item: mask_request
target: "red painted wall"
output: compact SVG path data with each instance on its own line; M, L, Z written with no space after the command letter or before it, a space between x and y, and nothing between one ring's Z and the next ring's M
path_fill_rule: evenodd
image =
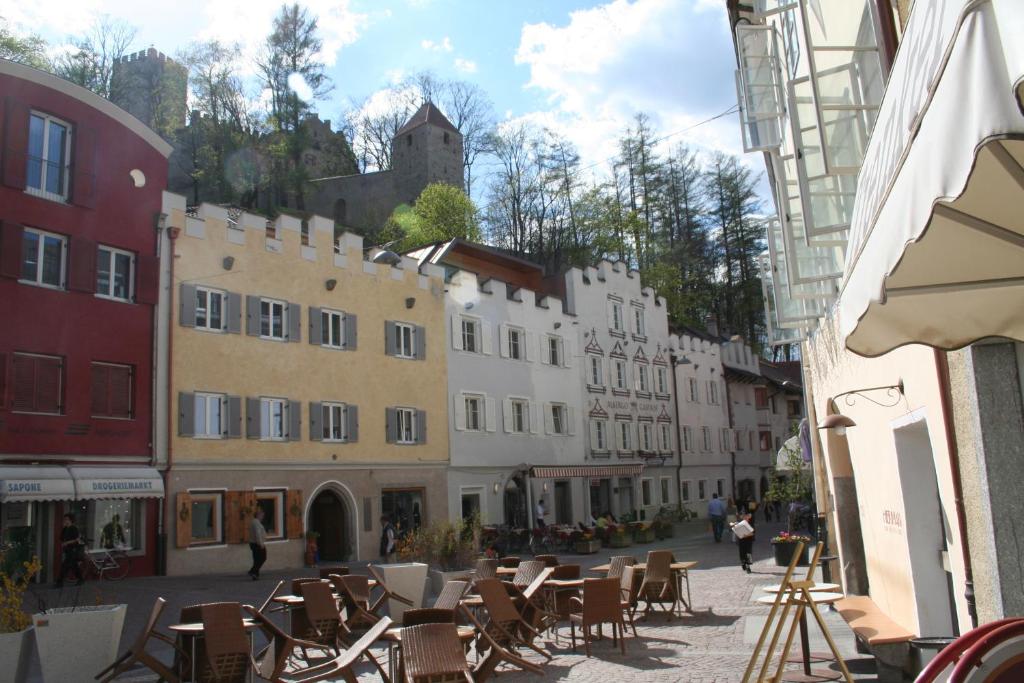
M7 357L0 386L0 453L115 456L150 456L151 450L154 304L126 303L97 298L90 292L48 289L18 282L9 276L0 276L0 353ZM154 284L156 243L155 221L167 180L167 161L160 151L119 122L81 100L35 82L0 74L0 207L0 262L12 263L10 251L17 241L2 239L26 226L70 236L69 269L77 243L80 250L95 249L96 242L136 253L136 297ZM72 187L72 203L65 204L29 195L12 178L24 151L9 143L27 138L26 109L45 112L72 124L72 178L91 165L91 173ZM11 353L19 351L64 356L63 407L62 415L33 415L11 412L12 386ZM134 365L133 419L117 420L90 417L90 363L96 360ZM139 168L147 178L143 188L134 187L128 172ZM90 186L87 196L80 200L75 191Z

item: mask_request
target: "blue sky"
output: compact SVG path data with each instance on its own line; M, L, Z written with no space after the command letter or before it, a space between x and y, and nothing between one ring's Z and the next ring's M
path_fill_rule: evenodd
M427 68L442 78L459 78L477 83L491 96L499 120L525 121L561 132L576 144L585 163L597 165L615 153L614 142L639 110L649 113L659 134L669 136L664 145L683 142L699 149L741 153L735 114L672 136L736 104L733 76L735 64L723 0L611 0L603 3L554 0L310 0L302 4L318 16L325 47L323 57L336 88L328 100L316 104L322 118L337 120L345 109L385 88L405 75ZM109 14L138 27L136 49L152 46L171 55L190 41L207 38L239 43L252 56L270 29L271 19L281 4L276 0L177 0L169 4L119 0L39 0L34 3L8 3L2 13L18 29L32 29L57 46L100 14ZM749 155L745 161L759 169L759 159Z

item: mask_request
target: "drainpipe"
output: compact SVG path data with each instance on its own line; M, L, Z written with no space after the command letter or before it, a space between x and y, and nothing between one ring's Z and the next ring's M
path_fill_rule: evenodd
M171 313L174 307L174 261L176 257L176 241L180 229L176 227L167 227L168 288L167 307L165 314L168 318L167 337L167 366L166 437L166 465L162 473L164 485L165 497L160 509L158 532L158 547L160 551L157 573L162 576L166 575L168 547L166 525L168 519L175 519L173 505L170 499L169 488L170 472L173 461L172 447L173 443L171 426L173 405L172 376L173 375L172 348L173 331L170 323Z
M681 436L681 422L679 410L678 394L676 373L677 363L677 359L675 355L670 353L670 361L672 368L672 379L673 403L675 419L676 443L676 454L677 464L676 468L677 482L676 491L679 498L677 507L681 510L682 506L681 493L681 479L682 459Z
M730 430L733 430L735 426L733 420L733 412L731 406L732 404L729 391L729 384L725 376L725 364L721 363L723 383L725 388L724 391L724 398L726 403L727 421ZM730 467L731 473L731 496L734 503L737 499L736 482L736 454L735 449L730 449L730 455L731 463ZM720 351L720 362L721 360L721 349Z
M976 628L978 624L971 559L965 509L963 501L963 489L959 465L959 457L955 427L952 411L951 392L948 359L946 353L938 349L934 349L936 369L940 387L940 399L946 436L946 440L954 498L955 510L963 557L965 580L965 596L972 628Z

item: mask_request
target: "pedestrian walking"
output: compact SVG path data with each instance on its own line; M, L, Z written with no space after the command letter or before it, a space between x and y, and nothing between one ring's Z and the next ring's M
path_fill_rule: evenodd
M712 493L712 498L708 505L708 513L712 528L713 536L716 543L720 543L724 532L726 510L726 506L723 500L719 498L718 493Z
M247 574L255 581L259 579L260 569L267 559L266 542L266 530L263 524L264 512L262 508L257 507L250 522L249 533L249 544L252 556L252 566Z
M754 521L753 513L747 512L742 515L740 521L733 525L733 530L736 537L742 569L748 573L751 573L752 556L752 549L755 536ZM749 526L749 533L744 523Z
M535 512L536 522L536 528L543 530L546 526L544 519L545 515L545 511L544 500L540 499L537 504Z
M73 515L69 513L63 516L63 527L61 531L61 544L62 560L59 574L56 581L56 587L62 587L65 576L70 572L76 579L76 585L81 585L85 582L80 566L80 562L83 557L84 548L79 530L75 524Z
M382 529L379 552L381 557L385 563L394 563L396 551L396 531L388 516L385 515L380 518Z

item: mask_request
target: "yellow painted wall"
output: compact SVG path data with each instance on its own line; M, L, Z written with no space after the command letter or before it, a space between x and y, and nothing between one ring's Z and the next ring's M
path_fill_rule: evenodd
M245 244L229 242L227 216L222 208L202 205L197 219L172 212L168 225L184 225L175 241L171 336L171 435L174 464L197 463L391 464L403 462L446 462L448 458L444 289L439 269L429 276L417 274L414 261L404 260L404 270L363 262L361 237L343 234L344 265L337 265L333 242L333 222L318 217L310 221L310 247L302 247L298 220L283 216L276 221L280 245L265 238L265 219L243 213L238 221ZM302 440L291 442L264 442L243 437L239 439L195 439L178 435L178 396L178 392L208 391L242 396L243 414L246 397L271 396L302 401ZM179 325L180 286L183 281L242 294L242 334L210 333ZM245 295L265 296L302 304L302 339L297 343L271 341L245 335ZM359 441L351 444L325 443L309 440L309 402L329 400L351 403L359 406ZM328 350L308 342L308 306L337 309L358 315L356 351ZM427 411L427 443L422 445L389 445L385 439L385 408L400 405ZM427 340L425 361L399 359L385 354L385 323L388 319L424 326ZM329 278L338 282L331 292L324 285ZM225 257L234 258L230 270L225 268ZM416 299L412 308L406 308L408 298Z

